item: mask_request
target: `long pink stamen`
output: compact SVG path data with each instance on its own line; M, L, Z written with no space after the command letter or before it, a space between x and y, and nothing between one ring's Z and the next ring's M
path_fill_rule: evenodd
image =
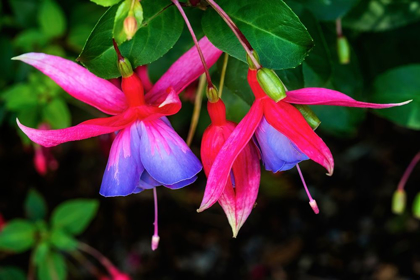
M157 249L159 244L160 238L158 234L158 208L157 193L156 188L153 188L154 202L155 221L154 222L154 233L152 237L152 240L151 247L153 251Z
M399 191L403 191L406 183L414 168L420 160L420 150L412 160L404 173L398 185L398 189Z
M193 40L198 52L204 68L208 85L209 88L213 88L213 86L207 65L203 54L195 34L189 21L187 17L178 0L172 0L172 1L178 9L184 20L191 34Z
M207 0L207 1L213 8L222 18L233 32L238 39L241 44L248 55L257 69L261 69L261 66L252 53L253 49L249 42L244 35L223 9L214 1L212 0Z
M309 203L315 214L317 214L319 213L319 209L317 204L315 200L312 197L308 189L302 173L300 168L298 164L296 164L296 167L300 176L301 180L303 184L307 195L309 199Z

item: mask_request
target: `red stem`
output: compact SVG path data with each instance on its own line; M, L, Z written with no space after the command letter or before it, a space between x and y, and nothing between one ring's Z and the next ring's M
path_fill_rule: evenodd
M420 160L420 152L418 152L414 158L413 158L403 175L398 185L398 189L399 191L403 191L404 189L404 187L408 179L414 168Z

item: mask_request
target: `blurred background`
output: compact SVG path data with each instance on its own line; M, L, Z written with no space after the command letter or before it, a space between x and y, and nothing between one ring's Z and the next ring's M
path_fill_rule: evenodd
M0 199L0 229L15 219L48 220L55 208L67 200L84 199L98 202L97 212L92 210L92 218L75 238L97 249L132 279L261 279L420 279L420 223L412 211L414 198L419 191L420 167L415 168L406 185L407 207L402 215L391 213L392 196L408 164L420 149L420 105L418 98L420 91L420 1L387 1L383 0L337 1L334 5L308 0L286 1L299 16L315 41L315 47L303 65L294 69L277 71L289 89L311 86L335 88L360 100L375 102L399 102L414 98L412 104L397 109L377 110L319 107L313 109L322 122L317 132L331 149L336 167L333 177L326 176L324 169L310 160L300 164L307 183L320 208L319 216L312 212L296 169L278 174L263 171L257 205L235 240L221 206L216 205L199 215L196 211L201 201L206 181L203 172L195 184L176 191L158 187L160 247L153 252L150 247L154 219L152 191L118 198L104 198L98 194L112 139L112 134L76 142L67 143L48 149L35 145L17 129L16 118L29 127L63 128L103 114L71 97L47 77L24 63L12 61L12 57L27 52L44 52L75 60L94 26L106 9L87 0L62 1L52 0L5 0L0 2L0 147L1 192ZM224 96L229 118L238 122L250 107L236 90L250 91L234 74L246 72L246 65L229 57ZM0 250L0 279L19 279L31 271L32 250L23 250ZM149 65L150 78L155 82L179 56L193 45L185 29L178 43L163 57ZM68 248L59 246L55 250L63 261L68 279L98 279ZM194 105L189 95L182 94L184 108L170 119L176 131L186 140ZM337 45L336 20L342 17L342 34L347 38L351 56L347 64L340 63ZM191 148L198 156L202 134L209 123L204 101L199 123ZM203 11L187 7L187 13L198 35L203 36L200 25ZM222 64L222 58L211 70L215 80L219 80ZM28 195L35 193L37 204L28 203ZM30 216L35 206L41 217Z

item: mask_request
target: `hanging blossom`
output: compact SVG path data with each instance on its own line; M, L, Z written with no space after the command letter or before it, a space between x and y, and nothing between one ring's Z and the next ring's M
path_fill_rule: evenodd
M323 166L327 169L329 175L333 174L334 162L330 150L319 136L313 130L299 111L291 104L316 105L330 105L380 109L404 105L411 101L391 104L377 104L357 101L342 93L333 90L322 88L305 88L286 92L288 96L276 102L266 94L257 79L257 70L249 69L248 76L248 82L256 98L248 113L233 131L223 146L215 159L209 174L203 200L198 211L203 211L215 203L221 196L228 181L233 164L235 160L254 135L261 152L262 160L267 170L275 172L289 169L301 161L309 158ZM311 204L312 208L317 212L317 206Z
M112 145L106 169L103 177L100 193L105 196L124 196L161 185L173 189L183 187L195 181L201 168L200 162L174 130L165 116L172 115L179 111L181 104L178 95L185 87L203 73L203 68L195 49L191 49L178 60L171 67L152 88L144 95L142 83L135 73L122 78L122 91L109 82L94 75L80 65L59 57L38 53L28 53L15 58L34 66L52 79L72 96L112 116L107 118L101 118L89 120L73 127L56 130L40 130L27 127L17 121L20 128L31 140L45 147L55 146L65 142L84 139L112 132L119 131ZM212 65L222 53L204 37L200 42L208 64Z
M230 180L227 180L225 187L218 200L226 215L233 232L233 237L236 237L240 229L250 214L255 204L258 192L260 181L260 166L259 161L260 159L258 149L252 141L245 145L234 161L231 169ZM207 105L209 116L210 114L211 123L205 131L203 135L201 146L201 156L205 173L208 176L214 161L222 147L236 127L236 123L226 120L226 109L223 100L219 99L215 102L209 101Z

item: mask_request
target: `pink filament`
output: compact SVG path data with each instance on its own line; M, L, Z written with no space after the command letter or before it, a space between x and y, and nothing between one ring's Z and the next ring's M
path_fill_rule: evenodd
M398 185L398 189L399 191L403 191L406 183L414 168L420 160L420 152L418 152L414 158L413 158L403 175Z
M309 199L309 203L311 207L315 214L317 214L319 213L319 209L317 204L315 200L312 197L308 189L302 173L300 168L298 164L296 164L296 167L300 176L301 180L303 184L307 195Z
M157 187L153 188L154 202L154 212L155 216L154 227L154 233L152 237L152 242L151 246L153 251L157 249L159 244L159 240L160 240L158 233L158 208L157 193L156 188Z

